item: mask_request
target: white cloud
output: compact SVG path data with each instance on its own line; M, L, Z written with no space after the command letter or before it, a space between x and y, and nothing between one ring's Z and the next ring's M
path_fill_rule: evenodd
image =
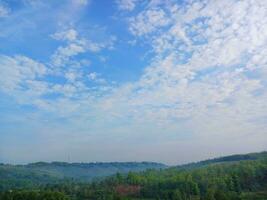
M34 7L36 6L40 6L44 4L43 3L41 0L23 0L23 3L27 5L30 5Z
M95 72L93 72L89 74L88 77L90 80L95 80L98 76L99 75Z
M57 40L61 40L74 41L77 39L77 35L78 35L77 31L73 29L68 29L70 30L61 31L63 32L58 32L52 35L52 39L53 38Z
M5 6L0 4L0 18L3 17L9 16L7 15L10 13L10 9L9 8Z
M81 73L78 72L73 70L68 71L65 75L65 77L69 82L73 82L77 81L77 79L81 78Z
M72 0L73 2L74 3L79 5L84 6L88 5L90 2L90 0Z
M140 146L141 137L153 142L159 138L160 144L168 154L167 144L171 144L173 152L182 145L184 150L192 143L198 147L193 152L197 152L204 147L219 150L229 151L227 149L242 151L247 150L247 144L266 146L266 141L262 141L267 133L266 125L267 97L267 2L258 0L251 0L235 1L229 0L219 1L211 0L186 2L182 6L176 2L163 3L159 1L154 1L136 14L132 13L129 21L129 29L135 38L136 46L144 41L151 46L150 53L154 56L150 63L145 69L139 80L116 87L109 85L101 84L107 82L96 72L85 73L72 66L74 57L82 53L97 53L105 49L112 49L116 39L111 38L104 42L94 42L87 38L81 37L77 30L71 29L55 33L52 38L65 41L66 45L58 48L52 57L51 66L53 72L55 66L68 66L55 75L66 78L66 83L52 83L36 80L47 73L44 65L24 57L0 56L0 74L4 78L0 80L1 90L6 90L15 95L20 94L19 99L26 99L25 95L29 93L39 95L59 94L58 98L51 99L31 98L32 103L45 111L53 113L57 118L64 117L68 119L76 133L80 131L85 134L94 134L89 131L96 130L98 134L110 137L116 136L127 143L127 138L135 139ZM89 86L85 83L88 79L92 82L100 84L94 87ZM135 9L133 5L128 4L127 10ZM240 140L240 144L236 145L232 139ZM189 137L188 141L181 141L184 137Z
M247 121L263 117L265 109L264 102L266 98L266 88L265 83L266 73L261 73L266 66L266 44L267 33L266 6L263 2L240 1L236 2L228 1L221 2L215 1L199 2L197 1L182 8L175 4L165 4L158 7L159 2L147 7L130 20L129 25L132 34L138 38L145 37L153 49L155 56L152 63L146 69L139 81L119 87L113 92L98 99L95 104L103 115L110 112L114 116L121 118L126 116L133 119L137 122L150 121L161 124L168 124L174 121L179 122L183 118L202 126L200 121L214 121L214 131L220 122L230 123L227 119L232 119L235 115L238 121L245 126ZM59 47L52 58L53 65L60 66L71 63L72 57L85 52L98 52L106 48L112 48L115 39L104 43L95 43L80 37L76 30L71 29L55 33L52 38L68 42L66 46ZM82 83L78 80L85 76L91 80L100 83L106 81L93 71L88 76L73 70L66 70L63 75L70 83L63 85L55 85L53 89L67 97L74 96L79 96L81 102L89 89ZM248 73L262 74L252 79ZM12 84L12 82L5 82L5 84ZM89 103L85 106L91 107Z
M14 98L15 101L20 105L34 105L34 100L41 98L41 96L46 94L50 92L49 83L41 80L48 74L48 70L46 66L42 64L27 57L18 55L12 57L0 55L0 74L1 78L0 83L0 90L6 94Z
M0 56L0 73L1 77L0 84L0 90L13 97L18 104L35 106L45 113L48 112L54 113L58 117L66 117L80 107L79 105L85 102L86 106L90 106L91 102L90 99L106 92L111 89L107 84L106 80L98 74L94 76L94 72L91 72L89 78L94 82L90 86L85 83L88 82L88 77L85 69L83 69L91 63L87 60L83 59L74 59L75 56L87 52L96 53L106 48L111 50L116 39L112 37L108 40L101 43L95 43L90 41L89 39L81 38L75 29L70 29L53 34L52 38L66 42L66 46L59 46L51 57L51 60L46 63L46 65L24 56L16 56L12 57L3 55ZM58 112L59 106L65 102L63 111ZM51 78L57 80L59 79L64 81L50 81Z
M141 36L141 35L148 34L155 31L160 28L163 27L167 26L170 22L170 20L168 16L166 16L166 14L164 10L160 9L150 9L142 12L135 17L130 19L130 30L133 34Z
M73 110L76 103L68 99L73 97L77 98L82 96L83 92L87 90L87 88L83 83L79 81L81 75L79 72L70 70L63 74L62 74L69 82L64 84L52 83L46 80L46 76L50 74L52 70L43 64L33 60L27 57L18 55L13 57L2 55L0 55L0 90L6 94L13 97L16 102L21 105L32 105L37 107L41 109L46 112L57 112L58 102L68 102L64 112L62 110L61 114L66 114L68 110ZM58 99L48 99L42 97L48 96L51 95L60 95Z
M114 94L101 101L103 112L107 112L119 119L128 118L140 125L152 123L162 131L174 123L188 127L187 131L197 133L197 137L206 136L212 137L217 134L222 138L228 138L233 134L247 135L257 132L266 133L265 123L267 106L263 102L267 101L266 74L261 73L266 66L266 58L267 33L266 29L267 25L267 4L260 1L235 1L196 1L181 7L176 3L157 6L147 7L129 21L130 32L142 42L145 37L146 45L148 41L154 51L155 57L150 65L146 69L139 81L124 86L116 90ZM262 75L255 77L249 75L254 73Z
M0 85L1 89L7 92L12 94L13 91L19 88L23 88L28 83L25 81L31 81L46 74L47 70L45 66L31 59L24 56L16 56L12 57L1 55L0 56L0 72L1 76Z
M71 43L65 47L59 47L52 57L52 61L53 65L58 66L62 66L66 65L69 61L71 57L78 55L78 54L86 52L85 46L82 44Z
M89 73L87 77L88 77L89 80L99 84L106 84L107 82L103 77L102 79L101 74L94 72L90 72L92 73ZM100 89L103 90L103 87Z
M124 10L131 11L135 9L136 5L137 4L139 0L117 0L116 2L118 6L118 7L120 10Z
M67 45L63 47L64 46L60 46L52 56L52 64L56 66L63 66L67 64L70 60L73 57L79 54L87 52L96 53L97 53L104 49L112 50L114 48L114 44L116 41L116 37L112 36L111 36L105 41L97 42L93 42L92 40L79 36L78 32L74 29L67 29L69 30L60 31L52 35L52 38L59 40L66 41Z

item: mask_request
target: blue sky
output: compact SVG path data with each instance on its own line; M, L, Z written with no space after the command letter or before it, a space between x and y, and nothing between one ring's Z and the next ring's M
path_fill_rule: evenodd
M0 162L19 163L60 160L65 161L70 157L72 162L113 161L155 161L176 164L229 154L266 150L267 142L267 104L267 12L267 3L259 0L185 0L109 0L62 0L58 1L28 0L0 0Z

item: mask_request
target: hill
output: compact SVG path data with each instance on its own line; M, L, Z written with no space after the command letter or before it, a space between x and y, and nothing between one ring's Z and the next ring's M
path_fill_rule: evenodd
M126 173L130 171L136 172L143 171L147 169L157 169L166 168L166 165L158 163L150 162L121 162L99 163L77 163L55 162L48 163L46 162L39 162L25 165L20 165L0 164L0 190L3 190L11 188L30 188L51 183L59 183L69 181L87 182L92 180L109 176L113 175L117 173Z
M2 193L0 190L0 200L12 199L14 200L27 199L46 200L44 199L67 200L82 200L86 199L91 200L103 199L110 200L150 200L154 199L171 200L267 200L267 152L261 152L242 155L234 155L211 159L190 164L173 167L167 167L164 165L156 163L91 163L87 164L79 163L71 163L73 164L55 162L53 163L36 163L23 166L11 166L3 165L0 167L6 167L6 170L11 170L7 173L2 171L1 176L6 178L0 180L2 181L19 174L25 174L17 178L9 179L13 184L12 189L18 188L15 184L20 179L25 181L38 178L43 173L42 179L49 181L51 177L57 177L61 174L65 174L64 178L70 176L78 178L81 174L72 174L72 170L91 169L91 171L100 166L102 170L106 168L125 169L139 169L140 166L151 166L162 166L164 169L155 168L133 172L133 170L127 173L117 173L111 176L89 182L83 182L71 181L68 179L54 179L55 182L41 185L33 185L30 187L18 190L7 191L6 187ZM39 171L36 178L35 170ZM2 187L4 182L0 182ZM47 177L48 172L50 173L49 177Z
M228 163L232 163L242 161L256 160L263 159L267 158L267 151L263 151L263 152L252 153L246 154L238 154L227 156L220 157L211 159L205 160L198 162L194 162L186 164L175 166L179 169L194 169L207 166L210 165Z
M75 179L81 181L89 181L95 178L104 177L112 175L118 173L126 173L130 171L138 172L139 171L143 171L147 169L155 169L166 168L166 165L160 163L148 162L111 162L107 163L103 162L93 163L76 163L56 162L48 163L42 162L34 163L23 166L25 169L32 170L37 170L59 178L68 178Z

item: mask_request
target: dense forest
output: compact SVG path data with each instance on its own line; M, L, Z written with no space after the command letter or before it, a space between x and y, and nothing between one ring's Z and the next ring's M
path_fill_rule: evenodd
M254 154L231 156L204 161L197 163L193 163L186 165L161 169L150 169L140 172L118 173L105 179L88 182L78 182L72 179L67 179L59 183L46 183L36 186L31 189L22 188L4 189L4 180L2 179L0 184L2 189L0 196L0 200L50 200L105 200L119 199L124 200L142 200L162 199L167 200L267 200L267 152Z

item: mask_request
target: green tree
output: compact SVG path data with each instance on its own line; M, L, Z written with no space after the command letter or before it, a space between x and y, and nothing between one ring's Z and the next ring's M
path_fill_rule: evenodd
M209 188L206 193L205 198L205 200L216 200L215 197L215 190L213 188Z
M172 200L183 200L182 195L179 189L175 189L177 190L174 190L172 197Z

